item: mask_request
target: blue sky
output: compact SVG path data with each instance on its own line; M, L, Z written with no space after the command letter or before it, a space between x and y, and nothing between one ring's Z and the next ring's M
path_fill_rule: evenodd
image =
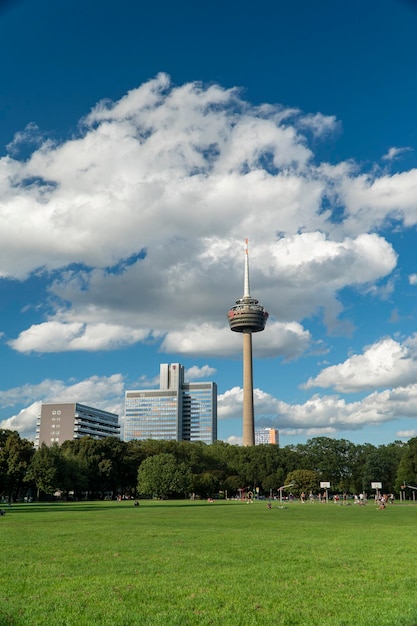
M406 0L261 2L153 3L91 1L11 1L0 4L0 341L2 372L0 391L0 428L12 428L33 440L40 401L81 401L123 414L124 390L157 385L160 362L182 362L189 380L216 380L219 390L219 438L240 443L242 394L241 337L228 330L226 312L243 293L244 240L249 237L251 292L271 313L265 332L253 336L255 408L258 423L279 428L282 446L322 435L378 445L417 435L417 265L416 261L417 187L417 4Z

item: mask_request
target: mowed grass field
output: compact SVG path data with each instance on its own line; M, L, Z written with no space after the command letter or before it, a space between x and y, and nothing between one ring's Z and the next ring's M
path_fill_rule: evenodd
M276 502L269 511L264 502L249 504L235 501L210 503L184 501L166 502L144 501L136 508L132 502L110 502L94 503L21 504L12 506L0 520L0 625L81 626L224 624L247 626L254 624L411 626L417 624L417 505L391 504L383 511L377 510L373 502L364 507L329 504L292 503L281 509Z

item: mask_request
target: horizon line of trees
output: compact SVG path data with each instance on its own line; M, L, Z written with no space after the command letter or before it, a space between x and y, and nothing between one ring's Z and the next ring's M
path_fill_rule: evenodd
M332 493L358 493L371 491L371 482L381 482L383 492L399 494L406 484L417 485L417 437L406 442L396 441L388 445L354 444L347 440L318 437L310 439L306 443L281 447L269 444L243 447L219 441L209 445L199 442L152 440L133 440L125 443L116 437L100 439L85 437L50 446L43 444L36 451L33 443L19 436L16 431L0 430L0 496L3 501L50 498L59 491L64 498L102 498L106 494L131 496L183 497L191 493L203 498L212 497L222 492L232 497L246 491L256 491L265 496L276 495L281 487L293 481L297 484L290 490L296 496L303 492L319 493L321 480L330 482ZM410 498L411 490L405 488L406 495Z

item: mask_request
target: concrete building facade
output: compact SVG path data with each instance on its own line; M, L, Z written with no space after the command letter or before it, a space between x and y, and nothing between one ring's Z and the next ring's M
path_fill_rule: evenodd
M184 367L180 364L160 364L160 382L159 389L141 390L127 390L125 396L125 412L124 441L135 439L154 439L183 441L201 441L210 444L217 440L217 385L213 382L184 382Z
M105 411L75 402L70 403L42 403L41 412L37 424L35 442L37 448L43 443L47 445L60 444L67 440L78 439L84 436L90 436L96 439L112 436L120 437L120 428L117 414Z

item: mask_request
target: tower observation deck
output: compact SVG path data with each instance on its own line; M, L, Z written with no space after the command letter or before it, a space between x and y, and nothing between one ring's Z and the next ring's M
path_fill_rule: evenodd
M248 240L246 240L245 257L244 282L244 293L243 297L237 300L235 305L231 307L227 315L229 321L230 329L235 332L243 333L243 445L254 445L255 441L253 391L252 350L252 333L263 331L268 318L268 314L258 300L252 298L250 294Z

